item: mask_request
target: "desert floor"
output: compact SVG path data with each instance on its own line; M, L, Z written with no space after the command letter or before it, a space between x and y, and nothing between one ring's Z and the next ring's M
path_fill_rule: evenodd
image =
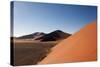
M26 41L15 41L13 45L14 45L14 65L31 65L36 64L40 61L47 56L47 54L52 50L49 50L59 42L53 41L55 42L40 42Z

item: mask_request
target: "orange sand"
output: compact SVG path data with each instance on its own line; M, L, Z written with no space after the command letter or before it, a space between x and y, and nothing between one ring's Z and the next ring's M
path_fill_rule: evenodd
M97 58L97 29L96 22L92 22L91 24L87 25L79 31L63 41L58 44L53 48L52 49L51 53L45 58L40 62L37 64L52 64L59 63L74 62L89 61L95 61Z

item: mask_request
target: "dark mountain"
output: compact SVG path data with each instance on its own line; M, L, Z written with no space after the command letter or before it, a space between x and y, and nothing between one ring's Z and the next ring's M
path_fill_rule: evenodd
M32 39L43 36L46 34L42 32L35 32L37 33L33 33L28 35L20 36L22 37L17 37L17 39Z
M46 34L43 36L36 39L35 40L48 41L55 41L64 39L70 36L72 34L66 33L60 30L55 30L57 31L54 31L50 33Z
M26 35L19 37L15 38L18 39L29 39L41 41L55 41L64 39L70 36L72 34L66 33L60 30L55 30L57 31L54 31L50 33L46 34L42 32L37 32L32 34Z

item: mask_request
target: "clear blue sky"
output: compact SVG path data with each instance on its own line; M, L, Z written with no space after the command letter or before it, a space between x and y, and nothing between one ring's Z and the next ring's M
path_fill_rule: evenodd
M14 1L14 36L20 36L33 33L36 32L43 32L47 33L51 32L55 30L61 30L65 32L73 34L74 33L81 29L85 25L95 20L96 20L97 16L97 10L96 6L82 6L78 5L58 4L54 4L42 3L26 2L18 1Z

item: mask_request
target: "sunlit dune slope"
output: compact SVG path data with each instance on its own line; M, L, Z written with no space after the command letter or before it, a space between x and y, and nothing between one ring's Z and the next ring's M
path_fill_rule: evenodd
M45 58L40 62L37 64L50 64L61 63L70 62L74 62L89 61L95 61L97 58L97 27L96 22L93 22L89 24L84 27L79 31L68 38L64 40L58 44L53 48L52 49L51 53L47 55L47 57Z

